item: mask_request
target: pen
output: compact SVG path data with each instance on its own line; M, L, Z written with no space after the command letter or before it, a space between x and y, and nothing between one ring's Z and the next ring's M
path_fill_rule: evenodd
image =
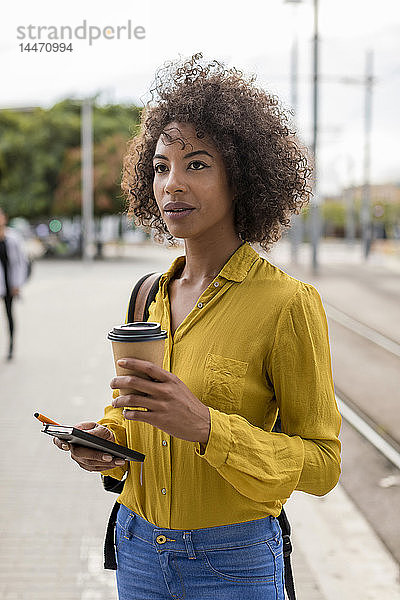
M36 418L44 424L49 424L60 425L60 424L39 413L35 411L34 416Z

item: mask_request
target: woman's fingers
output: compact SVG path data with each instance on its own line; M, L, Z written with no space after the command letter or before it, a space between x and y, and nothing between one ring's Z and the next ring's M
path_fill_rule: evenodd
M112 406L118 408L130 407L135 408L139 407L144 408L150 411L154 409L159 403L153 398L148 396L144 396L139 394L131 394L123 396L119 396L112 401Z
M105 451L97 450L75 444L71 444L71 456L76 460L89 463L93 462L106 464L112 462L115 457Z
M53 441L58 448L65 451L70 451L72 459L83 469L89 471L102 471L114 468L125 464L125 460L114 457L106 452L93 449L75 444L71 444L54 437ZM75 428L84 430L91 434L114 442L115 437L112 431L105 427L94 422L81 422L75 425Z
M110 440L114 440L114 435L111 430L110 430L104 426L99 424L95 422L81 422L73 426L77 429L83 430L91 434Z
M113 378L110 383L111 389L130 389L147 394L151 394L157 391L158 387L153 384L166 383L175 379L175 376L171 373L150 362L131 358L118 360L119 365L132 372L128 375L120 375Z
M108 467L104 467L104 465L98 465L88 466L78 463L80 468L89 472L105 472L109 469L112 469L120 465L113 465Z
M71 458L86 470L92 470L101 471L111 469L125 464L124 460L99 451L94 451L84 447L83 446L71 445Z
M60 449L66 451L70 450L70 444L66 442L64 441L66 440L60 440L59 438L55 437L53 437L53 443Z
M134 358L127 358L125 359L119 359L118 364L122 367L130 370L136 373L141 377L142 377L161 382L168 381L171 375L171 373L154 364L152 362Z
M78 429L84 430L89 433L110 441L115 441L115 437L111 430L105 427L94 422L81 422L73 426ZM67 442L56 437L54 437L53 440L54 444L60 449L66 451L71 450L71 445Z

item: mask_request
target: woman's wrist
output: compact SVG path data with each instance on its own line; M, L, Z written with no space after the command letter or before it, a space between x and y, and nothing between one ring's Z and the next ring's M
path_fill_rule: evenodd
M198 437L198 441L200 445L201 451L203 454L204 452L208 442L211 428L211 419L210 412L208 408L209 407L205 407L206 411L206 426L204 427L204 431L202 435Z
M199 444L200 446L200 454L204 454L206 450L207 443L205 444L201 443Z

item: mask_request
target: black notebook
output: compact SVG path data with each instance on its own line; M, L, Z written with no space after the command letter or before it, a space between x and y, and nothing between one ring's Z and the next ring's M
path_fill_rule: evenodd
M144 462L145 455L129 448L112 442L79 429L72 427L59 425L45 424L41 432L51 435L69 443L84 446L105 452L115 457L124 459L129 461Z

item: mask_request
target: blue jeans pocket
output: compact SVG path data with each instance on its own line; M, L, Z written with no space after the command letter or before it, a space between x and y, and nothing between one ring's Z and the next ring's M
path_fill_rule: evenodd
M216 576L234 582L249 583L274 582L276 575L276 556L274 550L274 545L279 546L279 537L274 539L245 546L214 550L206 550L204 553L205 562L208 569Z

